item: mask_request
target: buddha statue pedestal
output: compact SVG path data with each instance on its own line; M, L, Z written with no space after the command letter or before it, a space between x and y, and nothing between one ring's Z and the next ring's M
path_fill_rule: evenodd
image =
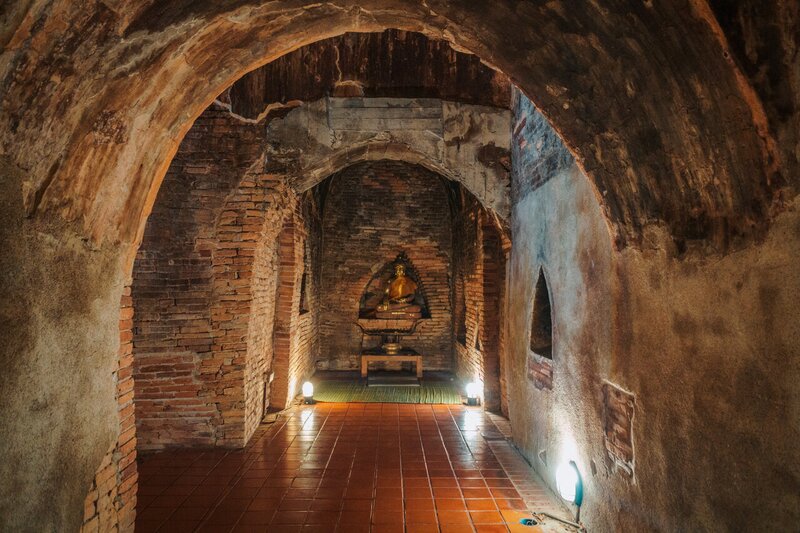
M368 351L372 353L382 352L388 355L401 354L414 351L403 348L401 341L403 336L410 335L414 333L420 320L415 318L391 318L387 319L375 318L363 318L358 320L357 324L362 332L361 353ZM364 349L364 337L377 337L381 337L381 341L377 348Z
M362 331L360 354L362 362L362 376L366 376L368 362L372 361L388 363L415 362L418 378L422 375L422 356L413 350L402 346L402 337L413 334L419 324L427 314L424 298L417 294L418 285L412 278L407 276L403 262L395 262L394 267L394 274L379 290L367 292L372 306L362 310L357 324ZM365 348L364 337L380 337L380 343L375 346L373 340L369 344L373 346Z
M423 375L423 368L422 355L411 349L403 348L400 342L403 336L413 334L421 320L405 318L392 318L388 319L370 318L361 318L356 323L362 331L362 336L360 352L361 364L361 378L367 378L369 362L398 363L404 363L408 362L415 363L416 378L421 379ZM381 336L381 344L375 348L364 348L364 336Z
M410 304L388 304L385 309L379 308L375 310L374 315L376 319L409 319L414 320L422 318L421 310L421 306Z

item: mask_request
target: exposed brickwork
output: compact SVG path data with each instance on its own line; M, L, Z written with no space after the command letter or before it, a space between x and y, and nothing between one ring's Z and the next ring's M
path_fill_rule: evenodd
M539 390L545 389L552 390L553 386L553 365L552 361L529 351L527 363L527 377L534 385Z
M292 347L293 363L301 368L291 372L280 362L273 368L273 326L278 291L283 289L278 279L278 235L284 219L292 216L298 231L295 247L301 263L307 233L299 197L284 185L285 166L271 162L268 166L260 159L263 148L263 126L239 122L215 105L202 115L187 136L171 166L149 222L134 271L133 295L137 311L135 343L137 390L137 421L142 449L157 449L172 446L243 446L262 418L270 373L275 372L278 397L269 400L281 406L293 389L284 385L289 373L307 376L313 360L312 342L298 342ZM306 331L315 329L317 316L315 311L303 317L301 327L294 318L291 327L306 332L297 338L314 338ZM289 287L290 303L278 298L282 305L299 306L299 280L296 291ZM284 278L303 275L299 272L282 274Z
M333 177L325 204L323 228L321 319L320 326L322 358L317 367L336 369L358 369L358 350L362 333L354 323L358 317L360 297L374 274L401 252L406 253L423 282L431 317L418 327L416 334L403 338L403 344L423 353L425 369L451 369L452 345L451 271L452 253L451 213L446 185L440 177L420 167L397 162L380 161L352 166ZM367 342L376 343L378 339L368 337Z
M168 171L148 223L134 268L132 293L136 310L134 343L137 396L137 422L141 449L151 449L174 445L242 445L241 414L238 433L225 432L225 424L232 426L235 420L234 409L242 402L241 391L234 400L235 383L225 384L221 377L234 377L233 368L241 375L245 360L229 360L225 376L216 375L222 369L215 356L227 345L214 326L224 321L225 315L215 305L215 262L241 260L248 255L251 262L254 248L217 245L217 239L227 239L224 229L229 218L240 216L235 212L221 212L228 196L239 187L242 177L258 158L261 146L259 127L234 120L225 111L212 106L201 115L186 136ZM215 220L221 235L215 235ZM238 282L250 283L249 277ZM239 189L247 190L244 182Z
M272 362L275 339L270 330L275 318L277 292L281 283L276 277L278 262L278 237L282 219L292 212L297 202L296 196L284 186L279 176L271 174L256 174L245 178L240 186L228 199L218 222L213 260L214 297L212 323L214 338L211 357L204 359L201 365L201 372L215 389L226 427L224 439L241 446L248 440L263 415L265 383Z
M604 442L606 451L611 462L628 475L632 475L634 466L633 433L633 422L635 403L634 395L609 383L604 383L602 388L603 392L603 408Z
M136 430L134 416L134 389L132 365L133 360L132 349L133 310L130 287L126 287L121 298L119 327L120 331L119 364L112 378L117 382L117 401L119 417L119 435L108 454L104 457L90 488L84 504L84 522L80 530L85 533L106 532L133 532L134 526L138 475L136 461Z
M484 403L488 409L507 412L507 399L502 369L504 365L504 337L501 325L504 310L505 290L505 270L506 258L510 245L503 232L498 231L492 218L471 195L465 194L462 200L464 205L454 221L455 275L454 299L460 307L454 320L456 373L464 381L482 380L484 384Z
M424 97L457 100L486 106L509 107L510 85L507 77L483 64L477 56L456 51L447 42L431 40L422 34L395 30L388 30L382 33L349 33L309 44L250 72L234 83L230 90L233 111L253 119L265 111L268 105L296 100L309 101L332 95L340 96L357 95L393 97L399 94L409 97Z
M309 193L303 205L305 214L298 209L285 220L278 241L278 282L274 328L274 356L272 369L276 377L271 389L270 402L271 407L283 409L298 392L302 381L313 373L315 356L318 352L318 314L301 310L301 288L303 276L306 275L305 302L307 309L317 309L317 283L313 274L317 257L319 225L308 223L313 219L313 195Z

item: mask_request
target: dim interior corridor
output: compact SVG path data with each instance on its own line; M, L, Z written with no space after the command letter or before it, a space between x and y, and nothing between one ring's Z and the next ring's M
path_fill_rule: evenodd
M136 531L204 531L357 533L474 532L535 532L543 529L520 525L520 519L533 517L529 510L565 513L494 424L493 418L479 408L449 405L334 403L295 407L271 424L260 426L244 450L171 451L148 457L141 462ZM552 526L544 531L563 531Z
M800 524L800 195L800 4L795 0L592 0L329 0L318 2L243 0L25 0L0 5L0 532L265 531L643 531L788 531Z

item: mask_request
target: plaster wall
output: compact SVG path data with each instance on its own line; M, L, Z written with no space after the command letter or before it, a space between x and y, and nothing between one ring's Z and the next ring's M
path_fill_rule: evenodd
M424 98L327 98L304 104L284 117L272 120L267 126L266 135L270 140L265 149L268 160L283 162L290 170L289 180L297 191L307 190L334 173L359 161L389 159L419 164L452 180L457 181L480 200L483 205L505 219L509 213L509 136L511 115L509 110Z
M22 173L0 156L0 340L0 395L3 415L0 424L0 531L77 531L83 520L84 500L102 460L119 435L116 373L120 340L120 302L124 281L122 260L114 246L93 247L82 238L74 225L44 219L32 220L25 217L22 202Z
M575 459L584 477L587 491L581 517L591 531L691 531L791 530L800 518L800 457L796 443L800 436L800 360L797 349L800 333L796 295L800 289L800 277L795 260L800 250L800 218L795 204L776 219L764 241L727 255L691 249L681 255L664 227L648 226L641 246L615 251L594 190L538 114L521 97L516 108L513 162L512 252L509 287L509 404L515 442L544 479L555 489L554 473L560 462ZM529 361L538 359L528 347L534 288L540 266L545 271L552 301L554 337L552 389L539 388L524 378ZM607 451L603 389L611 384L633 395L631 474Z

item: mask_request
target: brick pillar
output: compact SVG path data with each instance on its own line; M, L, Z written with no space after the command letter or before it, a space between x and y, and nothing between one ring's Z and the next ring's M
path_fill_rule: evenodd
M293 218L289 216L286 220L278 239L279 269L278 280L276 292L273 337L273 354L272 370L275 376L270 392L269 406L280 409L285 408L290 398L290 382L291 331L295 294L296 277L295 230Z
M489 220L483 214L482 243L483 277L482 281L483 297L483 318L481 322L482 329L480 333L482 338L482 361L484 381L484 397L486 408L495 411L500 409L500 350L501 304L502 288L504 283L505 267L503 263L503 255L500 238L497 230Z

